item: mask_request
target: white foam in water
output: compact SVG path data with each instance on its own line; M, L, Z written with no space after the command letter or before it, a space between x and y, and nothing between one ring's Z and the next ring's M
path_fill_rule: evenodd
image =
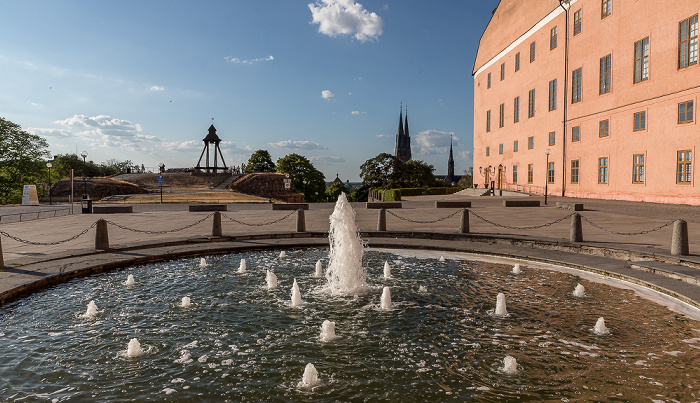
M298 387L303 388L310 388L319 385L320 381L318 377L318 373L314 365L310 363L308 363L305 368L303 376L301 381L298 385Z
M180 306L184 308L187 308L191 306L191 301L189 297L186 296L182 298Z
M609 329L606 327L605 322L603 317L599 317L593 329L594 333L598 335L606 335L610 333Z
M521 272L520 264L518 264L516 263L513 268L512 271L513 274L520 274Z
M585 295L585 287L579 283L578 283L573 292L573 296L578 297L584 297Z
M279 255L279 258L282 259L286 258L287 256L285 251L281 251Z
M355 222L355 213L348 201L345 194L341 193L330 217L329 241L330 245L329 262L326 272L326 277L328 281L328 288L331 294L338 294L351 295L368 292L369 287L366 281L366 270L362 266L363 248Z
M238 274L239 272L241 274L246 273L246 260L241 258L238 270Z
M497 295L497 299L496 308L494 314L498 316L504 316L508 315L508 313L506 307L506 301L505 296L502 292Z
M126 355L128 358L138 357L144 354L140 344L136 338L132 338L128 344Z
M514 374L518 372L517 367L517 361L514 357L507 355L503 358L504 365L502 369L504 373L509 374Z
M391 268L388 262L389 261L385 261L384 266L384 271L383 269L384 277L385 279L389 279L392 278L391 273Z
M294 307L298 307L302 305L303 303L300 292L298 284L296 278L294 280L292 289L291 294L291 306Z
M332 341L336 339L335 330L335 322L330 321L326 319L322 324L321 328L320 339L325 342Z
M87 306L87 308L85 313L81 315L81 317L86 318L91 318L98 314L98 309L94 301L92 299Z
M127 286L131 286L135 285L135 280L133 275L131 274L129 274L125 283L123 283Z
M267 271L266 277L267 287L269 289L276 289L277 287L277 277L272 271L268 270Z
M383 287L383 290L381 296L381 309L384 310L391 310L392 308L391 296L390 289L389 287Z
M426 293L427 291L427 287L426 287L422 285L420 285L418 289L418 291L422 293Z
M200 267L206 267L207 265L206 259L202 257L201 259L200 257Z
M319 260L316 262L315 269L315 277L322 277L323 275L323 266L321 260Z
M446 260L444 256L440 256L439 261L440 262L445 262Z

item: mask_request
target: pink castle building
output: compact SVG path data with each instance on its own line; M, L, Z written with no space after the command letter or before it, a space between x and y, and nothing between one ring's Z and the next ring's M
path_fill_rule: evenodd
M520 190L535 193L566 196L700 205L700 189L696 186L694 157L700 141L696 110L700 88L700 68L698 64L698 17L700 2L696 0L501 0L481 38L474 66L474 182L480 185L494 183L497 188Z

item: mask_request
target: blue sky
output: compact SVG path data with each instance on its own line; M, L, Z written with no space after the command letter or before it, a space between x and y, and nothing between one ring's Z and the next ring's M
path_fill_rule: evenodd
M227 165L241 165L257 149L268 149L274 161L290 153L305 155L331 182L338 171L342 180L359 181L360 164L382 152L393 153L400 103L407 105L414 158L436 166L436 174L446 174L450 138L454 135L455 171L460 174L472 165L473 64L480 37L498 0L318 0L257 0L201 1L155 0L83 1L19 0L2 2L3 18L0 33L0 115L49 140L51 154L88 151L88 159L98 163L113 159L154 167L162 162L168 167L192 167L197 163L212 117L222 142L221 146Z

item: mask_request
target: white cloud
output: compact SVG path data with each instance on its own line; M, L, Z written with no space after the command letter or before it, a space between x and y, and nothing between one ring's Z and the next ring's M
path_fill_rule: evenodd
M453 132L446 132L434 130L427 130L419 133L415 136L412 136L415 141L415 146L412 150L417 154L425 155L438 154L444 154L449 152L450 140L452 139L454 145L458 145L459 138L455 136Z
M269 143L272 147L291 149L306 150L324 150L325 148L318 143L307 141L296 141L287 140L274 143Z
M353 34L356 39L363 42L377 39L382 33L383 20L375 13L367 11L360 3L356 3L355 0L320 0L315 3L307 4L312 13L312 23L319 25L318 31L323 34L333 37L339 35Z
M394 138L395 136L396 135L386 134L377 134L376 137L379 138Z
M335 97L335 95L329 90L323 90L322 93L322 98L325 99L329 99Z
M30 133L42 137L52 137L65 138L70 137L73 135L71 131L63 129L43 128L34 128L30 127L26 129Z
M472 151L470 150L466 151L460 151L458 154L461 159L467 160L471 160L472 158Z
M308 158L312 163L327 164L338 163L342 163L346 161L344 158L336 156L317 156L313 157Z
M149 88L149 91L154 92L164 91L165 89L164 87L160 86L159 86L154 85Z
M352 111L351 114L354 115L363 115L367 114L367 112L361 111Z
M274 60L274 58L271 54L270 56L261 58L249 59L242 59L231 56L226 56L224 59L232 63L239 64L254 64L259 62L270 61Z

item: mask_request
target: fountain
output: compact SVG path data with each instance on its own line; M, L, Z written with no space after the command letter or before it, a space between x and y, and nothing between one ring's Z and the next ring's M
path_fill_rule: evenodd
M316 262L315 269L315 277L319 277L319 278L323 276L323 266L321 260L319 260Z
M85 313L81 315L81 317L86 318L92 318L97 315L98 311L98 309L94 301L95 300L91 300L87 306L86 312Z
M123 283L127 286L131 286L135 285L135 280L133 275L131 274L129 274L125 283Z
M518 372L517 367L517 360L513 357L509 355L506 355L503 360L504 365L502 369L503 372L510 375L515 374Z
M641 296L647 294L661 297L639 286L538 262L527 262L527 276L513 280L511 260L450 252L362 249L355 225L342 224L347 232L331 236L333 254L326 248L310 248L290 254L284 261L267 249L220 256L207 270L192 270L194 259L142 265L129 270L139 274L139 286L120 293L124 272L103 273L58 285L15 304L0 307L0 349L5 353L0 361L0 400L33 401L49 398L59 401L161 401L176 395L178 401L392 401L406 399L420 401L538 401L556 398L586 401L622 400L641 401L656 396L670 396L679 401L695 401L700 387L700 312L687 308L684 316ZM399 261L404 270L391 281L391 291L402 299L392 310L389 287L383 289L382 264ZM99 320L85 320L76 312L75 299L100 301ZM597 298L572 298L571 283L594 281ZM335 261L334 275L318 278L308 269L325 257ZM196 295L196 313L173 308L173 296ZM287 292L260 285L263 273L287 285L293 280L291 304ZM616 326L603 337L588 326L600 315ZM242 258L255 263L250 276L231 276ZM493 310L493 294L508 289L513 319L502 319L507 313L503 293L498 296ZM339 201L333 214L353 217L347 201ZM133 338L125 352L122 340L136 333L143 347ZM342 343L335 341L335 323L342 327ZM124 357L148 357L113 362L113 356ZM314 365L325 368L323 384ZM303 302L297 279L306 287ZM602 317L595 328L605 329Z
M391 279L391 268L387 260L384 263L384 272L383 270L384 278L387 279Z
M292 289L291 294L291 307L300 307L303 303L303 302L301 298L301 294L299 288L296 278L294 280Z
M330 217L329 243L330 242L329 263L326 273L326 277L328 281L328 289L332 295L343 294L341 295L364 294L369 290L366 280L366 272L362 265L363 248L354 219L355 213L343 192L339 197L334 210Z
M573 296L578 297L584 297L585 295L585 287L579 283L578 283L573 292Z
M335 330L335 322L330 321L326 319L322 324L321 328L320 339L325 342L332 341L336 339Z
M512 271L513 274L520 274L521 272L520 264L518 264L516 263L513 268Z
M206 259L202 257L201 259L200 257L200 261L199 266L202 267L206 267L207 265Z
M439 259L439 262L443 263L447 261L446 260L445 257L441 255Z
M304 373L302 379L297 386L300 388L311 388L320 384L320 380L319 380L317 371L314 365L310 363L308 363L305 368Z
M383 287L383 288L380 300L380 308L383 310L391 310L392 308L391 295L389 287Z
M284 250L280 252L279 257L281 259L283 259L287 257L287 255L285 251Z
M139 357L140 356L144 353L139 342L136 338L132 338L128 344L127 350L126 353L126 357L131 358Z
M191 301L189 297L186 296L182 298L180 305L180 307L184 308L188 308L191 307Z
M606 327L604 318L603 317L599 317L593 329L593 332L597 335L606 335L610 333L609 329Z
M246 273L246 261L245 259L241 259L239 266L238 271L239 274L243 274Z
M267 271L266 269L266 278L267 286L268 290L272 290L277 288L277 277L273 272L268 269Z
M505 295L502 293L498 293L497 298L496 309L495 307L494 315L499 316L506 316L509 314L508 313L506 309L506 302Z

